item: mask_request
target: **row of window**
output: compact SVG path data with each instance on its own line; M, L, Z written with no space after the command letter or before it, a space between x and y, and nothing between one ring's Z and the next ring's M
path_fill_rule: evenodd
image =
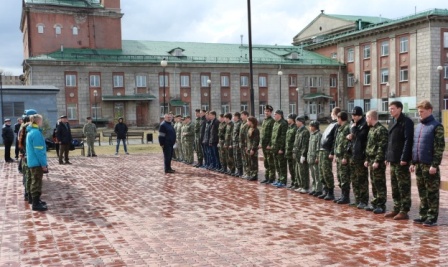
M400 37L400 53L404 53L408 52L409 46L409 40L408 36L402 36L404 37ZM380 55L383 56L388 56L389 54L389 40L381 42L380 47ZM363 46L363 58L368 60L371 56L371 44L367 44ZM354 48L348 48L347 51L347 62L354 62Z
M402 67L400 70L399 80L400 82L404 82L408 81L409 77L408 76L408 67ZM381 69L381 84L385 84L385 83L389 82L389 69ZM369 71L365 71L363 75L363 85L370 85L372 81L371 76L371 72ZM349 73L347 76L347 87L354 87L355 83L357 82L353 73ZM446 73L447 75L448 68L446 67L445 66Z
M56 24L53 26L56 35L60 35L62 32L62 28L63 28L60 24ZM37 24L37 29L39 34L43 34L45 30L45 25L41 23ZM79 33L79 28L76 26L72 26L71 29L72 34L74 35L78 35Z

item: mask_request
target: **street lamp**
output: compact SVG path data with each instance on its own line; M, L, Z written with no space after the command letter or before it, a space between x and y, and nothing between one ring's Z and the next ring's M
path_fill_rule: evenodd
M98 91L96 90L93 91L94 96L95 106L95 126L97 123L97 101Z
M166 59L164 57L160 63L163 69L163 100L163 108L164 114L167 113L165 109L166 105L166 94L165 77L165 67L166 67L168 63Z
M212 110L211 109L211 80L209 79L208 78L207 82L209 90L208 95L209 100L208 107L208 111Z
M438 73L439 71L439 119L441 122L442 118L442 108L444 101L444 93L442 91L442 72L444 68L444 67L440 65L437 68Z
M300 102L299 97L300 97L299 90L300 90L297 86L296 90L297 94L297 114L298 116L300 111L299 106L299 100Z
M281 91L281 78L283 74L284 73L280 70L278 71L279 81L279 103L280 103L279 107L280 111L282 109L281 106L281 94L282 96Z

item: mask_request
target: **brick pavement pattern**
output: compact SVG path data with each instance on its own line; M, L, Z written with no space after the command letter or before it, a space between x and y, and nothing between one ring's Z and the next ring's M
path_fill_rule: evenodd
M306 195L200 169L174 162L175 174L164 174L161 154L121 156L101 156L97 158L72 157L73 165L58 165L56 158L49 158L50 174L44 176L44 186L42 199L48 203L49 210L45 212L33 212L23 199L21 176L17 173L16 164L0 163L1 172L0 195L0 266L385 266L448 265L448 192L442 190L439 226L430 228L414 225L411 221L396 221L345 205L338 205ZM413 180L411 219L416 217L419 203L417 189ZM391 211L392 201L389 189L387 208ZM448 170L445 165L442 170L447 177Z

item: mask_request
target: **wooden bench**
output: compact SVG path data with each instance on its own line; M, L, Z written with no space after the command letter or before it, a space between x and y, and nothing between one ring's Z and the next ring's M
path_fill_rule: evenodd
M81 155L84 156L85 156L84 138L85 138L84 134L81 132L72 132L72 139L75 140L75 139L79 141L79 145L75 146L75 149L81 149Z
M129 139L140 139L142 144L144 144L144 132L128 132L126 138L127 140L127 144L129 144ZM113 140L116 139L117 135L115 132L103 132L103 136L106 137L108 137L109 142L109 146L113 144Z

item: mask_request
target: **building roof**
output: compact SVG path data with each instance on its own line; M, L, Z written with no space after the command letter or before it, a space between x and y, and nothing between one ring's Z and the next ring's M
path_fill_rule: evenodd
M156 99L156 97L150 94L137 94L133 95L129 95L111 96L103 95L102 97L102 101L150 101Z
M56 6L73 7L95 8L101 8L103 7L100 2L99 0L24 0L24 1L26 5L30 4L43 5L52 5Z
M332 17L339 19L350 21L352 22L356 22L360 20L364 22L366 22L374 24L382 23L387 21L391 21L391 19L381 17L371 16L350 15L348 15L330 14L326 14L327 16Z
M76 49L64 48L63 52L57 51L52 53L31 58L27 60L60 61L93 62L159 63L164 57L169 63L211 64L249 64L249 49L247 45L234 44L214 43L178 42L156 41L122 40L122 50L88 49ZM300 47L296 46L260 45L253 45L253 64L280 64L303 65L324 65L337 66L341 64L337 61L323 56L316 53L304 50ZM176 55L175 51L181 53Z
M54 86L42 85L3 85L2 88L2 90L6 91L7 90L16 91L18 92L26 90L29 91L59 91L60 89Z

